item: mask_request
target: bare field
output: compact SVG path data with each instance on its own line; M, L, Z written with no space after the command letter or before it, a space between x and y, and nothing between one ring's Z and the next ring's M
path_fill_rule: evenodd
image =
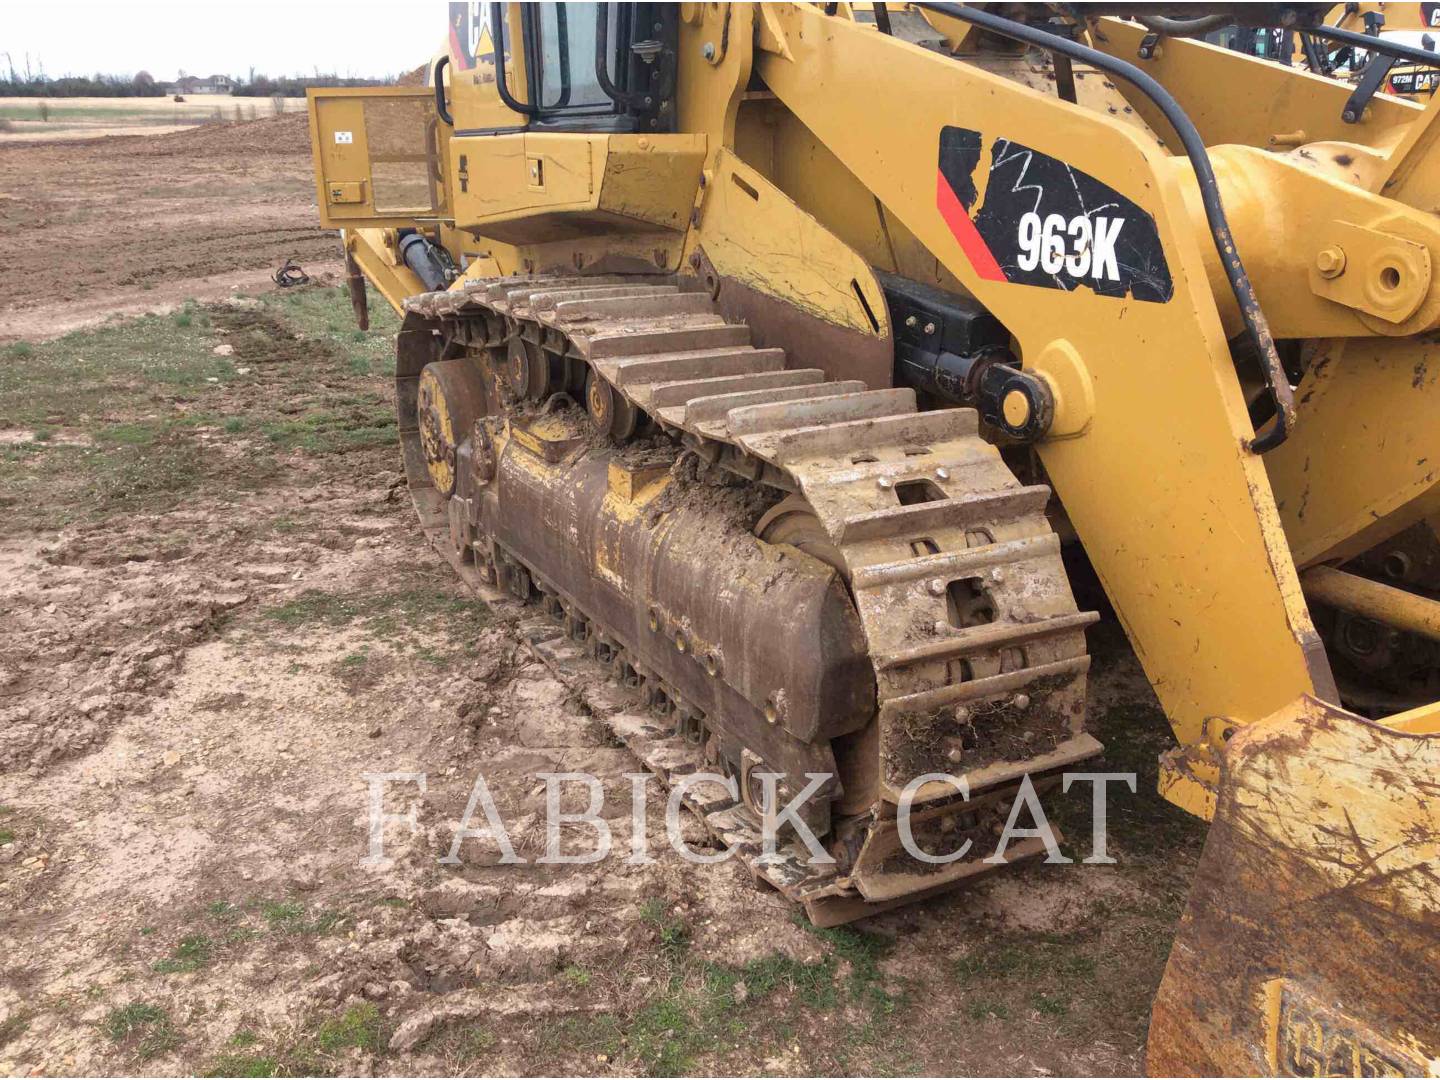
M0 144L20 141L89 138L125 134L161 134L213 122L234 122L251 121L276 115L276 105L270 98L223 95L186 95L184 102L175 102L172 97L118 98L99 97L45 98L0 96ZM280 112L304 112L307 104L303 98L284 98L279 105Z
M439 863L480 769L523 856L543 848L544 771L588 770L614 791L601 810L622 853L630 850L629 774L638 764L534 657L507 615L489 612L450 577L412 523L394 446L390 313L378 306L370 333L354 330L345 293L331 284L279 291L262 276L287 253L308 264L334 247L315 226L303 121L284 119L76 147L0 148L0 256L24 270L0 281L0 579L0 1063L0 1074L296 1075L301 1074L1125 1074L1140 1071L1148 1013L1203 832L1152 793L1165 724L1113 619L1096 626L1092 726L1111 749L1097 767L1139 772L1140 795L1112 798L1110 850L1118 865L1042 866L840 930L815 931L736 863L696 866L669 852L658 799L644 823L652 864L502 865L493 847L470 840L457 867ZM428 786L395 785L390 811L415 802L419 829L389 828L385 861L367 865L367 774L419 772ZM1089 855L1089 793L1059 806L1070 856ZM160 313L131 314L150 295ZM74 310L91 325L57 325ZM32 231L33 253L11 239Z
M309 143L305 115L296 114L249 123L212 124L174 135L109 138L102 147L88 141L0 144L0 258L7 270L0 278L0 341L49 337L115 316L170 310L185 299L225 296L234 288L260 285L288 257L317 272L338 266L338 242L315 223L313 177L309 170Z

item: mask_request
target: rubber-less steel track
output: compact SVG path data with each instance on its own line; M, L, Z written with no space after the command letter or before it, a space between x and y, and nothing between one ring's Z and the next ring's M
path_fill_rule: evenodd
M748 327L725 321L706 292L689 291L675 278L551 276L482 280L410 299L398 370L400 419L412 492L425 530L472 586L493 597L483 571L456 549L442 496L427 481L415 406L420 360L406 360L405 333L438 335L450 356L484 349L516 398L542 399L587 378L585 397L597 422L622 441L635 429L662 431L709 462L788 495L762 521L756 532L821 553L848 581L874 672L878 709L865 752L876 762L867 805L844 808L851 829L863 820L849 865L816 866L793 848L763 858L756 814L717 785L696 787L687 799L719 841L739 849L759 875L803 903L817 921L837 922L958 883L1002 865L973 859L939 867L907 865L898 855L892 818L902 788L920 773L963 775L975 804L1011 791L1026 773L1039 780L1100 750L1082 729L1086 657L1083 630L1097 616L1077 611L1045 511L1049 488L1021 485L979 432L973 409L918 411L913 390L828 381L821 370L787 368L783 349L754 347ZM612 727L645 764L671 784L700 763L694 735L625 709L610 716ZM570 680L596 650L541 635L535 647ZM954 787L934 782L917 789L918 806L953 804ZM1010 846L1006 862L1035 855L1042 847L1034 839ZM600 623L574 637L614 641ZM594 621L599 613L565 611L568 620ZM524 550L505 553L524 566Z

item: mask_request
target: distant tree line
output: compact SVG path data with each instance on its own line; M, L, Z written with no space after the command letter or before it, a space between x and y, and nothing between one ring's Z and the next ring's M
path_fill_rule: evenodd
M142 71L133 76L113 76L98 73L92 76L69 76L50 78L42 74L26 77L16 72L12 66L7 77L0 78L0 96L35 97L156 97L164 95L164 88L147 72Z
M106 75L49 77L42 68L32 72L29 55L25 56L23 70L18 70L10 53L4 53L5 67L0 70L0 96L33 97L162 97L174 83L155 79L147 70L132 75ZM274 78L258 73L251 67L247 78L235 78L232 93L237 96L258 97L303 97L307 87L358 87L396 84L395 76L378 79L346 78L322 74L318 70L310 77L295 76ZM179 73L182 81L186 76L183 70Z
M233 91L234 96L265 97L304 97L307 87L362 87L395 85L397 77L391 76L379 79L369 78L342 78L331 75L318 75L311 77L285 77L273 78L252 73L249 81L238 82Z

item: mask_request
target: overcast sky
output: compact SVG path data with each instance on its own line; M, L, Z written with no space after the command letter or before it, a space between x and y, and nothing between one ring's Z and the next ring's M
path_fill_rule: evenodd
M250 67L270 75L322 72L361 77L397 74L426 62L445 40L448 4L439 0L148 0L0 0L0 54L10 52L15 68L23 73L26 52L34 69L42 61L47 75L110 73L132 74L143 68L160 80L175 79L179 67L194 75L245 75Z

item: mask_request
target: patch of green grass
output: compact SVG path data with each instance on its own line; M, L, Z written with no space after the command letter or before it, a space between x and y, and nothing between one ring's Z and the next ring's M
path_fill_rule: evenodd
M670 917L664 899L653 897L646 900L641 906L640 915L641 920L655 928L662 951L673 958L687 950L690 942L690 930L683 920Z
M368 650L363 649L356 652L348 654L338 661L337 666L343 671L352 671L363 667L368 661Z
M193 327L177 326L174 318L147 315L102 327L74 332L41 344L17 343L7 349L8 356L25 362L0 367L0 412L20 424L33 424L57 415L63 423L79 422L81 415L98 416L118 414L138 405L174 402L207 385L209 379L224 380L234 374L230 360L212 355Z
M183 960L193 960L197 963L203 963L210 959L210 952L215 946L212 941L201 933L193 933L193 935L180 938L180 945L176 945L176 958Z
M878 964L890 947L886 939L852 930L814 932L824 941L824 956L808 962L777 953L736 966L705 961L691 952L689 929L661 897L651 897L640 906L640 919L653 930L655 953L665 973L658 983L644 983L643 996L632 1009L566 1018L542 1028L539 1044L562 1061L604 1059L622 1071L653 1075L677 1075L695 1071L726 1071L737 1046L789 1045L817 1026L843 1028L849 1047L877 1047L894 1025L892 1015L904 1002L884 989ZM589 973L570 967L560 975L578 991L590 986ZM857 1024L847 1010L859 1005L867 1019Z
M13 829L6 827L0 827L0 845L12 843L16 838L16 834Z
M467 1055L477 1055L485 1052L494 1046L496 1039L493 1033L477 1025L467 1032L464 1044L464 1050Z
M449 665L453 658L438 651L431 646L422 644L413 649L413 654L415 658L438 667L445 667Z
M1057 1017L1063 1017L1069 1014L1070 1008L1070 1002L1067 996L1060 993L1049 994L1040 992L1035 992L1030 995L1030 1004L1033 1009L1042 1016Z
M223 899L214 901L207 906L207 913L213 917L223 919L231 919L237 917L241 914L241 908L229 901Z
M205 476L205 469L192 444L187 440L172 438L162 443L140 446L123 446L115 450L88 456L92 466L87 487L89 496L104 507L112 509L141 502L155 496L172 496L197 489Z
M1174 930L1169 918L1158 912L1154 918L1133 912L1118 915L1098 909L1088 924L1066 934L1010 933L982 940L953 963L952 976L965 992L967 1014L973 1017L1039 1017L1051 1022L1073 1038L1120 1038L1137 1043L1143 1041L1151 1000L1164 968Z
M470 1021L439 1025L420 1045L424 1053L436 1055L459 1067L453 1071L461 1075L485 1075L489 1071L481 1060L493 1047L497 1040L493 1032L481 1024Z
M400 319L378 293L371 289L369 295L370 326L368 331L360 331L355 325L347 288L313 286L305 288L290 289L278 294L267 294L261 299L267 308L280 314L303 335L339 343L362 343L388 352L399 327Z
M300 415L263 421L257 427L276 449L301 451L318 454L342 453L395 444L397 439L396 422L393 410L383 399L364 398L350 403L338 402L331 406L309 410Z
M578 989L584 989L588 987L593 979L590 972L582 966L570 965L562 970L561 975L570 985Z
M112 446L152 446L172 425L157 423L153 421L140 421L111 425L101 429L97 434L97 441Z
M282 1063L276 1058L267 1055L226 1052L214 1058L199 1075L206 1077L273 1077L282 1075Z
M294 901L262 901L259 906L263 916L273 923L288 923L302 918L304 914L304 905Z
M159 1006L146 1002L138 1001L110 1009L101 1025L101 1029L113 1042L133 1044L136 1057L143 1061L158 1057L179 1045L182 1039L166 1011Z
M382 637L394 637L404 629L423 623L442 620L472 629L484 625L490 615L483 602L456 596L449 592L436 589L413 589L379 594L338 594L309 589L294 599L264 612L267 617L285 626L317 624L333 627L360 624L373 634Z
M156 961L151 968L157 973L164 974L193 972L209 963L214 950L214 942L207 936L200 933L183 938L169 957Z
M23 1010L17 1009L0 1024L0 1049L28 1030L30 1018L29 1014Z
M333 932L344 922L344 914L327 908L310 915L304 905L295 901L262 901L259 905L260 912L273 932L286 935L323 936Z
M885 938L846 926L827 928L815 927L806 920L800 924L811 933L828 943L838 958L849 963L848 991L852 999L866 1006L870 1011L872 1024L896 1011L902 1003L899 995L893 994L885 988L878 962L890 951L891 943Z
M734 999L737 987L743 983L749 997L764 997L779 989L792 989L809 1009L832 1009L838 1002L834 960L830 958L815 962L798 961L782 954L751 960L741 968L707 965L705 975L707 990L724 998Z
M168 1017L163 1008L146 1002L139 1001L111 1008L102 1024L102 1030L113 1041L120 1041L147 1026L165 1021Z
M146 315L38 343L16 342L4 347L0 375L0 412L8 426L38 431L40 440L0 448L0 503L9 511L4 518L50 529L125 511L172 504L178 496L209 487L223 492L260 483L284 468L272 455L258 455L239 463L194 433L197 426L213 426L231 434L254 432L279 449L309 454L333 454L393 446L396 432L392 408L370 376L393 368L393 333L399 322L382 302L374 308L375 329L354 339L350 328L330 330L348 319L349 300L341 289L296 289L305 296L265 299L252 308L202 307L192 301L168 315ZM256 391L233 400L225 388L239 377L237 363L257 370ZM61 427L82 429L96 440L94 447L48 438L49 431ZM214 328L225 329L234 359L214 355ZM226 415L200 415L196 403L223 401ZM223 469L224 484L210 484Z
M378 1008L372 1003L366 1002L351 1006L341 1016L325 1021L316 1029L315 1040L320 1049L328 1053L333 1053L352 1047L373 1053L380 1051L384 1045Z
M1096 960L1078 949L1084 939L1077 935L1034 934L979 942L973 951L956 960L953 975L962 983L977 979L1004 979L1027 984L1048 975L1070 978L1090 979L1096 975Z
M53 437L55 433L55 429L46 425L41 425L34 428L32 435L33 441L39 443L49 442Z
M976 1022L982 1022L989 1019L1005 1020L1009 1018L1009 1007L1001 1001L984 999L972 999L966 1003L966 1014L969 1019Z

